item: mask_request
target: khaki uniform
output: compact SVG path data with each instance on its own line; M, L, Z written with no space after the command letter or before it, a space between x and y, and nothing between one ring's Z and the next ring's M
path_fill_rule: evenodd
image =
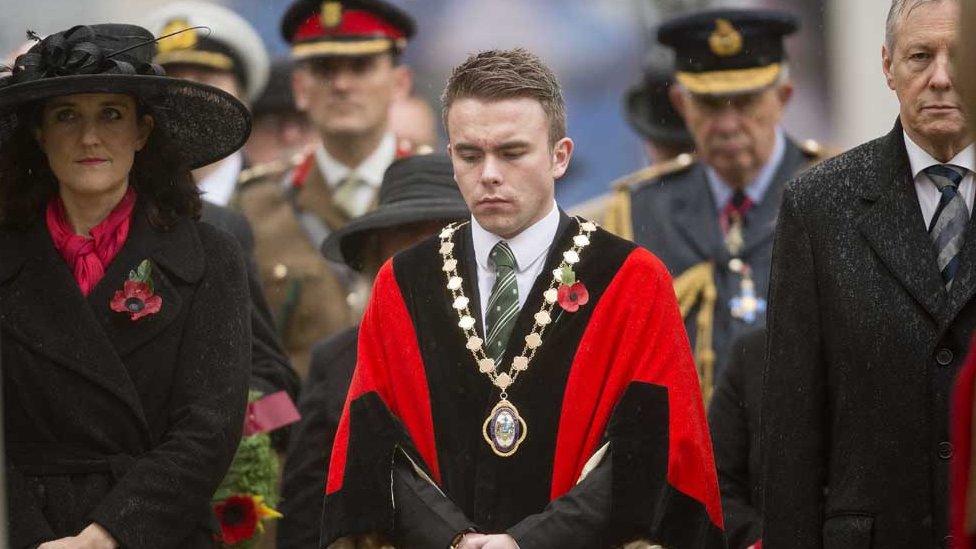
M333 193L312 152L286 161L271 162L242 171L239 186L233 206L243 212L253 226L255 238L255 258L271 311L275 317L280 337L296 370L303 379L308 371L311 347L317 342L358 322L370 288L367 279L344 265L328 261L322 256L319 242L314 242L302 217L306 215L327 234L342 228L351 218L333 202ZM430 153L430 147L416 147L409 140L397 139L395 158ZM376 206L374 197L370 210Z
M348 303L348 290L336 268L322 256L317 244L311 240L299 216L299 212L312 214L330 230L337 230L350 220L333 203L330 189L310 153L296 165L280 164L242 174L242 183L235 204L252 223L255 237L255 256L263 285L282 340L296 370L304 378L308 370L310 348L315 342L357 322Z

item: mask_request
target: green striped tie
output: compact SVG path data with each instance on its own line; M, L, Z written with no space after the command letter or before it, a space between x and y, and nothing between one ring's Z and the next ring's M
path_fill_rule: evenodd
M495 245L489 256L495 267L496 277L488 302L486 311L487 337L487 354L497 362L501 360L519 312L518 291L516 277L517 261L512 251L506 242L502 241Z

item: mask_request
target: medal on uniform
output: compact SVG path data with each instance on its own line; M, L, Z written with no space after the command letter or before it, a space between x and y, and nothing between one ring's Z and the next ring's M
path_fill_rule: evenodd
M729 263L729 271L740 275L740 293L729 301L730 312L733 317L750 325L755 323L759 315L766 311L767 304L766 300L756 295L755 284L751 276L751 269L740 258L734 258Z
M728 228L725 237L725 244L727 249L732 257L737 258L741 253L744 246L744 221L742 215L738 212L732 212L729 216Z

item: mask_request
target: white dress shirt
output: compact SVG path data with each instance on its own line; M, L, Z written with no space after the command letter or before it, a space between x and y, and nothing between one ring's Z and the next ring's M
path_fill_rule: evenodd
M544 267L546 257L556 235L560 219L559 210L554 202L550 211L546 216L511 239L506 240L517 261L516 278L520 310L524 306L528 294ZM473 242L477 265L479 297L481 306L482 324L486 328L486 314L484 307L488 302L496 277L494 266L489 259L490 253L496 244L504 239L484 229L472 215L471 223Z
M377 148L358 166L352 168L343 164L330 155L323 145L319 145L315 151L316 162L327 184L333 190L354 172L356 176L366 183L357 189L354 200L358 207L358 211L366 211L375 199L387 168L396 158L396 137L389 132L384 135Z
M904 136L906 148L914 181L916 192L926 228L930 226L942 196L936 185L922 171L932 165L943 164L934 158L911 139L906 132ZM971 216L976 193L976 187L974 187L974 145L970 144L947 163L964 168L968 171L959 186L958 192L963 197Z
M202 193L202 198L207 201L221 206L227 206L230 202L236 188L239 175L243 167L243 154L239 151L218 162L218 166L208 175L198 183L198 187Z

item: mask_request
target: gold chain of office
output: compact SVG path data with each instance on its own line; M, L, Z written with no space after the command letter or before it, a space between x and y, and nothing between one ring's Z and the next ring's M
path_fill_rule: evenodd
M513 358L508 372L499 372L499 365L485 353L485 341L477 335L475 319L470 309L470 299L464 295L463 280L458 271L458 262L454 255L455 244L453 238L457 230L468 223L453 223L444 228L439 235L441 244L440 251L443 261L442 270L445 274L453 308L458 316L458 326L466 340L465 346L470 352L480 372L485 374L500 391L500 400L483 424L483 434L486 441L496 454L503 457L513 455L527 435L527 425L515 406L508 399L507 389L514 384L520 373L527 370L538 349L542 344L542 337L548 325L552 323L551 313L558 300L558 286L563 282L563 269L572 269L580 260L580 254L590 243L590 236L597 228L596 223L577 217L579 228L570 248L564 252L560 266L553 271L553 276L548 289L544 293L544 299L539 311L534 316L534 326L526 337L522 354Z

